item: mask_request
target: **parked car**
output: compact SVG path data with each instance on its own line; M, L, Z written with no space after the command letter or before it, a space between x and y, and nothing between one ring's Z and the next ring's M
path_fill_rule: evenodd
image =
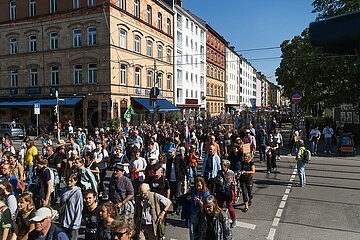
M0 125L0 137L11 138L18 138L23 139L26 134L25 128L23 124L19 123L9 122L1 122Z

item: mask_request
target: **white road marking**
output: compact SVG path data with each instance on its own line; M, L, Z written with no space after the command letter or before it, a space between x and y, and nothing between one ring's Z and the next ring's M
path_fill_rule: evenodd
M286 189L285 192L285 194L289 194L290 193L290 189Z
M273 221L272 226L273 226L277 227L279 223L280 219L280 218L275 217Z
M280 218L282 214L283 210L284 209L278 209L276 214L277 215L275 216Z
M255 224L246 223L244 222L236 221L236 226L239 227L250 229L255 230L256 226Z
M283 209L285 207L286 201L281 201L280 206L279 204L279 208Z
M268 237L265 239L269 240L273 240L275 235L276 229L275 228L271 228L269 232Z
M282 201L286 201L288 197L288 195L286 194L284 195L283 196Z

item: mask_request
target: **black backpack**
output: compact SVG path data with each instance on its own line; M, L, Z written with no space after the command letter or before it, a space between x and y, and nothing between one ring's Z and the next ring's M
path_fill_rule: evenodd
M304 152L302 160L306 163L309 163L311 159L311 152L307 149L305 149Z

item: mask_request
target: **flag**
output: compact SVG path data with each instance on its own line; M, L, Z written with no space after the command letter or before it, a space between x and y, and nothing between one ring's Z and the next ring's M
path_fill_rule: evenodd
M135 115L135 112L131 104L127 109L124 114L124 119L129 123L130 123L132 115Z

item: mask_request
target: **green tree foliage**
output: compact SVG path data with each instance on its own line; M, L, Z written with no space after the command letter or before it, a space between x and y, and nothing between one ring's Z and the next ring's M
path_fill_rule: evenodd
M282 56L282 60L279 67L276 72L279 84L284 86L285 96L289 96L295 90L303 92L304 97L301 103L302 106L313 107L320 103L321 107L333 107L345 103L359 104L360 98L360 65L356 55L341 55L325 53L322 48L313 47L310 42L309 35L309 30L305 29L300 36L295 36L291 41L286 40L281 44ZM313 4L315 9L314 12L319 12L320 18L340 13L359 7L360 1L332 0L315 0Z
M321 19L327 18L333 16L347 13L355 11L360 10L360 1L358 0L315 0L312 4L314 8L313 13L319 13L318 20Z

